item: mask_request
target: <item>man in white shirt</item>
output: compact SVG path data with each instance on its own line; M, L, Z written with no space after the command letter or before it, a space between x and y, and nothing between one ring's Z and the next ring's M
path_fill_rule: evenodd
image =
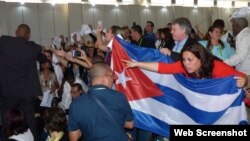
M197 42L196 40L191 38L190 36L192 27L190 22L187 18L181 17L176 19L172 22L172 28L171 32L174 40L175 40L175 44L172 48L172 52L171 50L167 48L163 48L160 50L162 54L168 55L175 61L179 61L181 58L180 53L184 46L192 45L193 44Z
M235 17L231 19L232 27L234 36L236 36L236 54L223 61L227 64L231 66L235 66L236 70L240 71L248 75L248 79L250 78L250 29L248 26L248 20L243 17ZM250 87L250 84L248 80L248 88Z
M72 101L72 97L70 91L71 91L71 87L76 83L79 83L82 87L84 93L86 93L88 89L88 88L84 82L80 79L76 77L75 77L73 72L69 70L67 70L64 74L64 76L66 80L63 84L62 82L63 87L63 91L61 97L62 98L61 102L59 102L58 106L66 111L67 114L67 109L68 111L70 105Z

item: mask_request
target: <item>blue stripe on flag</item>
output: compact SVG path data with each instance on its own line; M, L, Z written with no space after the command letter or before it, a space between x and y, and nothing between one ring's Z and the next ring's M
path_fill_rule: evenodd
M169 137L170 133L169 132L169 124L166 123L154 117L139 111L135 110L133 110L134 117L135 121L135 126L142 129L149 131L153 131L152 132L166 137ZM144 124L147 123L149 124Z
M235 94L238 90L235 79L233 77L229 77L213 79L201 79L203 80L197 79L188 79L184 77L181 75L174 75L176 80L183 86L193 91L194 91L205 94L214 95L229 94ZM226 88L228 89L225 89L225 86L231 86ZM217 87L214 87L215 86Z

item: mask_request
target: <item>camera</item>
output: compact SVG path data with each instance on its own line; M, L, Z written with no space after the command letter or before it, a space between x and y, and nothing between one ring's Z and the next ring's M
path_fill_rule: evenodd
M81 52L76 50L73 50L72 52L72 56L75 57L80 57L81 56Z

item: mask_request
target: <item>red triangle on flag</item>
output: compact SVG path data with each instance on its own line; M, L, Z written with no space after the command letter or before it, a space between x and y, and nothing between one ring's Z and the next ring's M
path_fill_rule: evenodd
M124 70L125 72L125 76L121 78L131 78L128 80L123 82L127 83L125 85L126 87L120 83L116 85L117 90L124 93L127 97L129 101L131 101L146 98L158 96L162 96L163 94L160 89L156 86L156 84L149 79L139 68L132 68L126 69L125 67L125 63L122 62L122 60L127 60L131 61L131 59L117 39L114 38L112 48L113 69L116 74L121 74Z

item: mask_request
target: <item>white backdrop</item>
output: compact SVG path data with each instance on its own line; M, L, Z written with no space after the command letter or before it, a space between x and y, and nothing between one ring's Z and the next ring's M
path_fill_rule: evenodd
M229 15L237 9L230 9L213 7L211 8L200 8L173 6L164 8L159 6L151 6L147 8L139 5L120 5L118 8L113 5L97 5L93 6L88 4L78 4L74 3L68 4L57 4L54 6L48 3L25 3L23 6L19 3L12 3L0 1L0 34L14 35L16 29L19 24L24 23L30 25L32 31L31 40L46 46L50 44L50 38L56 35L64 34L68 37L71 32L80 31L82 23L90 24L96 27L98 20L102 20L105 27L109 27L112 25L118 25L120 26L127 25L131 28L133 21L145 28L146 21L151 19L155 24L155 31L160 28L165 26L174 19L180 17L185 17L189 18L193 26L199 24L200 31L205 32L214 20L218 18L224 19L226 24L226 28L230 30L232 26L228 20ZM248 13L248 20L250 17Z

